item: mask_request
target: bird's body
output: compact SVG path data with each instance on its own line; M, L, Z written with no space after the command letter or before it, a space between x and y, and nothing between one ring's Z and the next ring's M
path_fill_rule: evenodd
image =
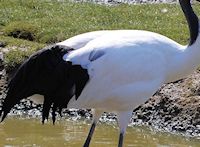
M115 110L115 111L122 110L130 110L134 107L142 103L155 93L162 84L174 81L184 77L192 71L191 66L187 66L188 69L183 73L179 68L186 65L185 60L185 53L187 46L183 46L166 37L159 34L145 31L131 30L121 30L108 33L89 42L84 47L69 54L64 57L66 61L71 61L74 65L78 64L87 69L90 77L90 79L86 86L77 100L73 99L69 102L69 107L86 108L94 108L103 109L108 111ZM102 54L96 59L91 61L92 56L98 56L98 54Z
M78 108L95 108L104 109L108 111L113 111L119 109L127 110L135 107L147 100L157 89L160 86L164 83L168 83L183 78L193 71L193 69L187 69L183 74L182 70L178 75L178 69L183 66L190 68L192 66L185 66L190 62L186 62L184 54L186 51L192 49L187 49L188 46L183 46L172 40L162 35L152 32L137 30L114 30L110 31L98 31L86 33L73 37L57 44L60 45L68 46L77 50L69 54L68 53L64 60L72 61L73 64L80 64L82 67L87 69L91 80L88 83L77 101L74 97L70 102L69 108L77 107ZM89 58L99 53L103 55L93 61ZM102 97L109 98L111 103L108 103L106 99L104 104ZM123 101L130 106L121 106ZM114 95L115 91L121 92ZM100 90L100 98L97 97ZM138 94L140 98L138 98L136 92L140 92ZM41 104L44 101L39 100ZM114 101L120 105L114 104ZM196 68L197 64L192 68ZM153 83L155 84L155 88L153 87ZM139 91L136 89L144 89ZM101 96L103 92L105 96ZM130 90L130 93L125 92ZM129 100L131 101L125 101L125 99ZM142 88L139 88L139 84ZM116 100L118 96L119 100ZM99 98L99 101L95 100ZM96 101L93 104L92 101ZM152 84L152 80L154 80Z
M187 20L190 31L190 41L187 46L183 46L164 36L156 33L146 31L130 30L97 31L79 35L59 43L49 49L41 51L24 63L19 69L9 85L9 89L0 114L3 112L2 121L6 116L12 107L23 98L36 94L40 94L44 95L43 114L43 122L48 116L49 110L53 104L53 121L55 121L55 113L56 109L65 107L72 108L90 108L94 110L93 122L89 133L84 145L84 147L88 147L97 122L99 118L104 111L110 112L111 111L117 113L120 131L118 147L122 147L123 143L123 137L132 114L132 111L135 107L144 102L155 93L162 84L172 82L184 78L196 69L200 63L200 48L199 25L199 21L190 4L190 0L180 0L181 7ZM32 74L35 70L37 74ZM41 78L44 74L46 78ZM29 80L35 78L33 82ZM43 72L37 72L41 70Z

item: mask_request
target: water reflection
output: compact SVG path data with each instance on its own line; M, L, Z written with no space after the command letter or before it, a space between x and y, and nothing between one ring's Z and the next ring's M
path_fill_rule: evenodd
M90 127L90 121L75 121L65 120L58 121L54 127L50 122L44 125L41 124L39 120L33 119L7 119L4 123L0 124L0 146L3 147L59 147L57 146L77 147L82 146L87 135L88 131ZM200 140L196 139L188 138L182 136L174 135L167 133L163 133L159 132L151 131L147 128L143 127L128 127L124 142L124 147L142 147L146 146L151 147L200 147ZM103 123L104 124L98 124L91 143L91 147L102 147L107 146L112 147L116 147L118 142L118 129L116 124L112 125L108 125Z

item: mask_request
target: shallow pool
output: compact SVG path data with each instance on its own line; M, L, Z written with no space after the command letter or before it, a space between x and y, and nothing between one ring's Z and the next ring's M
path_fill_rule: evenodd
M57 121L56 125L53 126L51 122L49 122L43 125L41 123L38 119L18 119L10 118L5 120L0 126L0 147L61 147L65 146L70 147L82 147L87 134L90 127L90 121L80 120L76 121L68 120L63 120ZM125 138L124 143L124 147L200 147L200 140L193 138L184 137L180 135L174 135L169 133L165 133L157 131L153 131L145 127L141 127L135 126L133 127L128 127ZM99 123L96 128L91 144L91 147L106 147L104 146L112 147L116 147L118 142L118 128L116 123L112 124Z

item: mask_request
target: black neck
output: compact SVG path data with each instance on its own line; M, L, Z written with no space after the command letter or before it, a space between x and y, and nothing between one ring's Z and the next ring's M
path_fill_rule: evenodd
M190 0L179 0L180 4L185 16L188 23L190 34L190 40L189 44L190 46L194 44L198 36L199 32L199 22L198 18L194 12L191 6Z

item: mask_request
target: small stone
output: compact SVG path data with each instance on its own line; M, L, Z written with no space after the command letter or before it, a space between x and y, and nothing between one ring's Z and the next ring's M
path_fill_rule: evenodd
M1 42L0 40L0 47L2 47L2 48L6 46L7 44L5 42Z
M167 13L168 11L169 10L165 8L160 11L163 13Z
M3 61L3 52L0 52L0 60Z

